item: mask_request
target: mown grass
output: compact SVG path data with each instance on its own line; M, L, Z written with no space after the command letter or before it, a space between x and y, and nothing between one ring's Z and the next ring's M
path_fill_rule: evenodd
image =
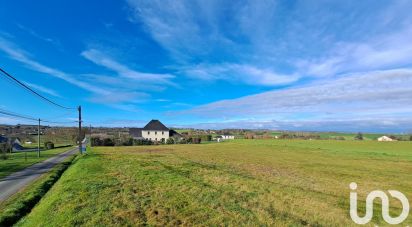
M33 151L27 152L15 152L7 154L7 159L0 159L0 179L6 177L12 173L16 172L36 163L43 161L55 155L71 149L71 147L64 147L43 151L41 151L39 159L37 156L37 151ZM25 155L27 156L27 160L25 159Z
M72 156L67 158L64 162L58 164L49 172L45 174L33 183L8 199L0 203L0 226L10 226L14 224L21 218L25 216L37 203L47 192L52 186L59 178L64 171L66 170L73 160L75 156Z
M395 189L404 193L408 198L412 200L412 143L408 142L381 143L374 141L332 141L236 140L231 142L210 144L133 147L93 148L89 155L77 161L62 177L33 211L19 222L19 226L71 226L75 225L96 226L124 225L129 226L148 225L153 226L176 225L208 225L253 226L355 226L349 216L349 183L357 182L360 208L364 210L365 198L370 191L378 189L384 190ZM375 206L373 223L382 226L386 225L381 217L379 206ZM391 214L395 215L399 213L401 207L399 202L391 200ZM403 224L412 224L411 216Z

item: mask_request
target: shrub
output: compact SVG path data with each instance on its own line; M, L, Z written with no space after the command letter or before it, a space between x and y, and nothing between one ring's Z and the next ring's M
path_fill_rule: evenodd
M115 145L114 141L110 138L105 138L103 141L103 146L114 146Z
M44 144L45 149L49 150L50 149L54 149L54 143L50 141L46 142Z
M133 146L133 138L129 138L124 141L122 143L123 146Z
M172 139L171 137L167 139L166 144L174 144L175 143L173 137Z
M192 143L195 144L200 144L201 142L201 138L192 138Z
M103 145L103 141L98 137L92 137L91 140L91 145L94 146L101 146Z
M149 140L139 139L137 140L133 140L133 145L137 146L144 145L152 145L153 143L153 142Z

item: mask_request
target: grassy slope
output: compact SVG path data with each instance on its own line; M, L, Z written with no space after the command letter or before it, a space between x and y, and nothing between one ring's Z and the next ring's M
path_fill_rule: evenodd
M72 156L67 158L64 162L60 163L55 166L47 173L43 175L38 179L27 187L24 188L14 195L5 201L0 202L0 226L10 226L17 222L21 218L25 216L47 192L58 179L71 163L75 156Z
M0 179L10 174L25 168L29 166L47 159L55 155L71 149L70 147L67 147L63 148L58 148L50 150L45 151L41 151L41 155L40 158L37 158L37 152L27 152L27 161L25 160L25 156L24 152L15 153L9 154L7 154L8 158L7 160L0 159Z
M349 204L349 183L353 181L358 183L358 192L362 208L367 192L377 189L396 189L406 194L407 198L412 198L412 142L381 143L373 141L325 141L239 140L230 142L217 144L159 146L143 147L97 148L89 155L81 159L68 170L41 202L20 224L24 226L119 225L167 225L183 224L190 225L275 225L285 226L316 225L347 226L354 225L348 216ZM384 225L378 208L374 214L374 223ZM399 212L400 205L391 200L393 215ZM412 216L406 220L406 224L412 224Z

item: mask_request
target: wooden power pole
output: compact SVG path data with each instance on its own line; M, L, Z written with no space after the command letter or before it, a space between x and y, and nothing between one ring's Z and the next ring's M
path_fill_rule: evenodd
M79 124L78 139L79 153L82 154L82 148L81 133L82 121L81 110L81 106L78 107L79 117Z
M41 120L39 118L38 121L38 139L37 154L38 159L40 156L40 124Z

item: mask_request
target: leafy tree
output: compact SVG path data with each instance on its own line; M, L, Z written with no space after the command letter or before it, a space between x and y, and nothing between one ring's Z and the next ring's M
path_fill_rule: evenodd
M363 135L360 131L355 137L355 140L363 140Z

